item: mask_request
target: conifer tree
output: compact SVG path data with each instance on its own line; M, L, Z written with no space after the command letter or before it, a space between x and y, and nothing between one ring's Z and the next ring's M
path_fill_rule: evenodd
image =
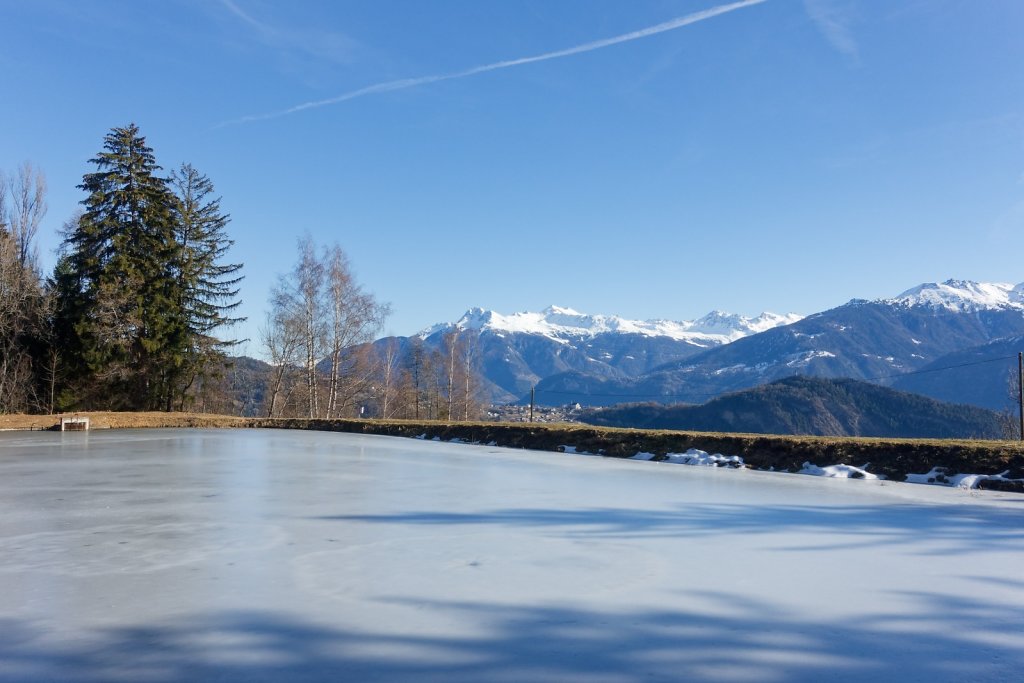
M213 182L187 163L171 174L171 186L176 198L173 207L174 235L178 248L175 269L177 280L178 308L181 314L187 341L179 375L172 384L179 401L179 407L183 407L187 393L197 379L201 381L224 366L226 349L239 342L220 340L212 335L218 328L244 320L230 315L241 304L238 299L241 264L224 263L223 259L234 242L227 237L225 229L231 217L221 211L219 196L215 198Z
M180 246L175 239L173 210L174 200L152 152L134 124L113 130L104 138L104 150L91 160L97 171L85 174L80 188L87 193L82 214L65 238L61 277L70 309L65 309L79 349L78 364L92 393L91 404L124 409L160 409L169 406L173 378L184 363L187 340L186 322L178 304L182 298L175 266L179 261Z

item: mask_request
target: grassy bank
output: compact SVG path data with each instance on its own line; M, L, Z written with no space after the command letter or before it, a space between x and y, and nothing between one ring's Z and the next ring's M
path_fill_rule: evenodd
M336 431L395 436L452 439L520 448L555 451L565 446L613 457L630 457L641 451L660 455L684 452L691 448L728 455L740 455L751 468L798 471L806 461L821 466L841 463L862 466L868 463L870 472L900 481L908 474L927 473L934 467L946 467L949 473L998 474L1009 470L1009 478L1024 478L1024 446L1018 442L780 436L603 428L571 424L449 423L395 421L323 420L252 420L252 426Z
M681 453L693 448L713 453L741 456L750 468L797 472L806 461L822 467L839 463L867 467L869 471L900 482L908 474L927 473L934 467L945 467L949 473L997 474L1009 471L1008 478L1024 478L1024 445L1018 442L851 438L708 433L607 428L573 424L467 423L356 420L263 419L187 413L119 413L93 412L80 414L89 417L94 428L274 428L328 431L473 442L554 452L570 445L578 450L614 457L630 457L641 451L657 454ZM0 429L50 429L59 423L59 416L0 415ZM982 482L985 487L1014 488L999 482Z
M0 415L0 430L38 430L59 429L61 417L88 417L92 429L159 428L214 428L249 427L251 421L247 418L219 415L195 413L135 412L120 412L88 411L79 413L71 413L56 415Z

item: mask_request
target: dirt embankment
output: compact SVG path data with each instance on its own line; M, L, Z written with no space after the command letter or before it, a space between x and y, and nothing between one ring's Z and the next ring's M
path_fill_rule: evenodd
M211 428L250 427L250 420L246 418L219 415L191 413L139 412L118 412L90 411L86 412L54 415L0 415L0 430L40 430L59 429L60 418L89 417L91 429L120 428Z
M948 473L999 474L1006 472L1010 479L1024 479L1024 445L1019 442L811 437L687 432L605 428L574 424L464 423L362 420L263 419L188 413L125 413L89 412L75 415L90 417L92 429L113 428L276 428L330 431L472 442L519 448L554 451L570 446L582 451L614 457L630 457L642 451L655 454L682 453L692 448L712 453L741 456L748 467L781 471L799 471L806 461L819 466L838 464L866 466L869 471L901 482L907 474L921 474L942 466ZM60 416L0 415L0 429L51 429L60 422ZM995 488L1022 488L1000 482L982 482L983 486Z

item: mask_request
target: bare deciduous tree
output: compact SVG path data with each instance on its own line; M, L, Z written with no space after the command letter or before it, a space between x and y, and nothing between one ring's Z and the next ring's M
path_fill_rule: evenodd
M294 384L293 376L301 360L301 329L295 321L276 311L268 314L266 323L260 330L261 340L266 351L271 365L271 372L268 382L267 417L280 417Z
M32 347L37 345L44 333L46 299L39 276L35 255L34 238L46 209L45 196L45 179L28 163L24 163L16 176L8 178L0 173L0 412L14 412L40 407Z
M11 234L0 227L0 413L24 410L29 400L29 389L32 385L31 359L25 347L26 336L29 332L33 294L27 271L19 262L17 245Z
M445 379L446 409L445 420L453 421L456 413L455 406L455 397L458 380L456 376L458 365L457 360L460 356L460 330L456 327L444 335L442 342L445 362Z
M460 359L462 366L462 387L463 391L462 400L463 413L462 420L478 419L483 406L479 397L480 391L480 374L478 364L479 334L469 334L464 340Z
M358 393L367 389L372 380L372 367L368 350L360 347L371 340L381 327L390 310L387 306L379 303L370 295L362 291L351 271L347 257L338 245L334 245L325 251L322 264L327 277L326 291L330 322L328 337L329 356L330 360L327 418L339 417L344 409L352 406Z
M307 236L299 240L299 260L290 273L280 278L272 293L271 310L263 339L275 368L272 374L270 391L271 415L276 409L280 391L287 386L287 366L302 365L306 392L305 413L308 417L339 417L352 410L373 381L372 357L365 345L382 325L389 309L361 290L352 274L345 253L336 245L318 254L312 239ZM320 369L325 358L329 362L326 376ZM325 389L327 400L321 400L321 394Z
M395 416L402 408L400 397L401 387L400 346L397 338L391 337L385 342L383 351L380 358L379 365L380 394L379 398L380 408L380 416L385 419L389 419Z
M270 322L273 328L271 336L282 343L295 335L299 338L293 351L300 354L306 391L305 412L309 418L319 417L320 380L317 365L324 354L326 331L324 316L324 267L317 257L312 239L307 235L299 240L299 259L292 271L280 279L272 292Z
M9 195L5 206L0 209L0 223L5 223L15 245L17 262L24 268L36 269L37 261L35 238L41 222L47 211L45 176L29 162L25 161L19 168L17 173L4 181Z
M443 358L443 377L445 404L444 419L451 421L457 419L468 420L479 415L480 403L477 397L479 390L479 377L477 367L477 337L471 330L462 330L456 327L441 336L441 354Z

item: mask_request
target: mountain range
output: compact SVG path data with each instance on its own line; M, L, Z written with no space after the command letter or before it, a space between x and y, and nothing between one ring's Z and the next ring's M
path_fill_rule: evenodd
M477 308L471 309L456 322L438 324L417 335L427 347L439 348L444 335L454 330L471 335L476 345L485 392L492 403L516 402L534 386L548 378L577 373L597 381L626 382L662 366L773 328L798 321L801 316L765 313L753 318L713 311L704 317L691 321L636 321L615 316L583 314L568 308L552 306L538 313L527 312L505 315ZM553 404L568 402L554 399ZM378 340L378 346L389 340ZM402 338L403 347L409 341Z
M1015 353L1024 335L1024 285L950 280L919 285L894 297L870 301L855 299L839 307L806 316L765 313L752 319L715 311L694 321L635 321L607 315L589 315L555 305L538 313L501 314L475 307L455 322L436 325L418 334L425 346L439 345L444 334L456 330L475 338L486 397L495 402L526 401L532 386L538 403L552 405L575 403L598 406L640 401L703 403L722 394L758 386L793 375L865 380L950 401L1000 409L1007 408L1007 374L1016 367Z

